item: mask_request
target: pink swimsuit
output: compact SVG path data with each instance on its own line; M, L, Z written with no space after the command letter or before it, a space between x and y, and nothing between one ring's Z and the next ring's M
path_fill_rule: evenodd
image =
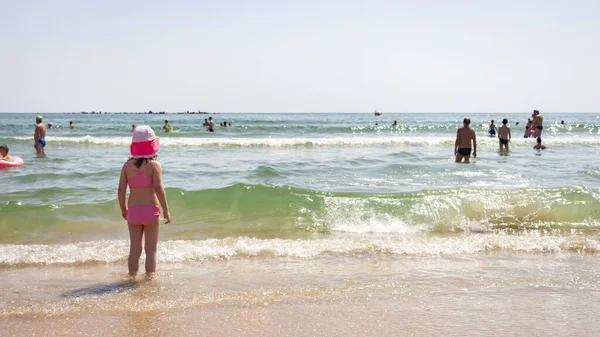
M129 206L128 210L127 219L129 225L141 225L148 224L158 217L160 214L160 207L157 205L145 205L143 206ZM128 182L130 189L153 188L153 179L143 174L142 166L134 176Z

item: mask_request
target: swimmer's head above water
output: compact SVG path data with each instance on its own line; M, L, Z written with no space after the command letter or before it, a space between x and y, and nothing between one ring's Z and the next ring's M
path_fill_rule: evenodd
M9 149L7 145L5 144L1 145L0 146L0 156L2 157L6 156L9 152Z

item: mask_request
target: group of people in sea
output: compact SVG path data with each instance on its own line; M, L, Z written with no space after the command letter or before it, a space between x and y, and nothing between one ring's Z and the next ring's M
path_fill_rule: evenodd
M470 163L470 156L477 157L477 144L476 133L474 129L470 127L471 119L467 117L463 119L463 127L458 129L454 147L456 162L461 162ZM524 138L536 137L536 144L533 148L539 150L544 150L548 147L542 144L543 121L543 117L538 110L534 110L532 115L525 128ZM509 143L512 138L511 130L508 124L508 120L504 117L501 128L497 128L493 119L489 126L489 137L495 137L498 133L499 145L500 151L509 151ZM563 120L561 124L565 124Z
M475 132L470 126L471 121L470 118L465 118L463 122L463 127L458 129L455 144L455 156L457 162L469 162L471 155L476 158L476 152L477 142ZM524 138L536 137L537 143L533 149L543 150L547 148L542 143L543 121L543 117L538 110L534 110L531 118L529 118L525 128ZM489 126L489 133L490 137L494 137L498 134L500 150L508 150L512 135L507 119L503 119L501 127L497 128L493 119ZM43 116L39 115L36 118L36 124L34 134L34 146L38 154L44 154L44 149L46 145L46 129L58 128L51 123L46 126L43 122ZM209 132L215 132L215 124L212 116L204 120L203 126ZM11 157L7 155L9 150L7 145L0 146L0 160L6 161L10 161ZM163 131L167 133L172 132L173 128L170 124L168 120L164 120ZM219 124L223 128L231 127L231 124L226 121ZM69 128L74 130L75 126L73 121L69 121ZM133 124L130 132L134 133L137 125ZM391 127L397 127L399 123L395 120ZM519 125L518 121L515 126ZM566 123L562 120L562 124Z
M50 121L46 127L43 122L43 115L36 115L36 125L34 131L34 147L36 150L37 154L44 154L44 149L46 145L46 129L54 129L59 127L53 125ZM71 130L75 129L75 125L73 121L69 121L69 127Z
M132 125L132 141L130 145L130 152L131 156L122 167L118 187L118 200L122 217L127 221L130 239L130 250L128 260L129 277L135 278L139 268L139 260L144 249L146 255L145 266L147 278L152 278L156 270L157 254L157 248L159 235L160 211L162 207L165 224L171 223L171 218L163 184L161 164L157 160L157 155L159 148L159 140L150 126L138 126ZM43 122L43 117L38 114L34 131L34 146L38 154L43 154L46 143L46 126ZM0 145L0 160L11 162L14 158L9 153L8 145ZM171 130L169 123L165 120L164 131ZM126 197L128 186L130 191L128 201ZM74 128L74 122L69 124Z
M139 260L143 250L146 255L145 263L146 277L152 278L156 270L161 207L165 224L172 222L162 177L162 165L156 160L159 149L159 140L150 126L143 125L139 126L132 125L132 140L130 146L131 157L123 164L118 185L118 201L123 219L127 221L130 240L130 249L128 259L129 276L135 278L139 269ZM467 117L463 121L463 127L458 129L454 148L457 162L469 162L470 156L476 157L477 146L476 133L470 126L471 120ZM46 127L43 122L43 116L37 115L34 133L34 146L38 154L43 153L46 145ZM503 119L501 128L496 129L492 122L490 129L490 135L494 136L498 133L500 148L508 149L508 145L512 137L508 119ZM537 138L537 145L533 148L546 149L541 143L541 136L543 129L543 116L536 110L527 126L529 134L533 130L533 136ZM11 160L8 146L0 144L0 160ZM214 131L214 122L210 116L205 121L204 125L210 133ZM164 132L169 132L173 129L166 119L163 128ZM221 127L227 127L232 124L222 122ZM127 200L127 191L129 187L129 197ZM71 121L72 129L74 125Z
M525 129L524 138L532 137L537 138L541 137L541 134L543 130L543 117L538 110L534 110L532 117L528 119ZM490 137L495 137L498 130L493 120L490 121L489 128L489 133ZM560 124L565 124L564 119ZM515 125L516 126L520 125L518 121Z
M208 118L204 120L203 127L205 127L208 132L215 132L214 121L212 117L208 117ZM169 124L168 120L164 120L164 122L163 131L167 133L171 132L174 128ZM227 121L220 123L219 125L224 128L231 127L231 123L227 123ZM132 133L135 129L135 125L136 124L132 125Z

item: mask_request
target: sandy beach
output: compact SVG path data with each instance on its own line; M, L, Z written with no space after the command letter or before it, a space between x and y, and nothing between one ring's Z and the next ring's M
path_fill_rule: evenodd
M600 1L143 1L0 1L0 337L56 336L267 337L600 337L600 98Z
M163 264L160 277L152 281L126 282L120 265L32 267L1 271L3 300L0 322L4 336L112 336L127 335L152 336L594 336L600 327L596 316L600 309L599 263L594 256L574 254L539 254L535 255L489 254L480 256L430 257L409 257L393 258L384 255L375 257L334 256L306 261L273 258L268 264L262 258L203 263L195 265Z

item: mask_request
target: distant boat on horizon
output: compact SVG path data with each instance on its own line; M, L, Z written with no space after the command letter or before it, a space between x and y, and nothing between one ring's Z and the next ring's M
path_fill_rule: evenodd
M375 110L375 116L381 116L383 113L378 110Z

